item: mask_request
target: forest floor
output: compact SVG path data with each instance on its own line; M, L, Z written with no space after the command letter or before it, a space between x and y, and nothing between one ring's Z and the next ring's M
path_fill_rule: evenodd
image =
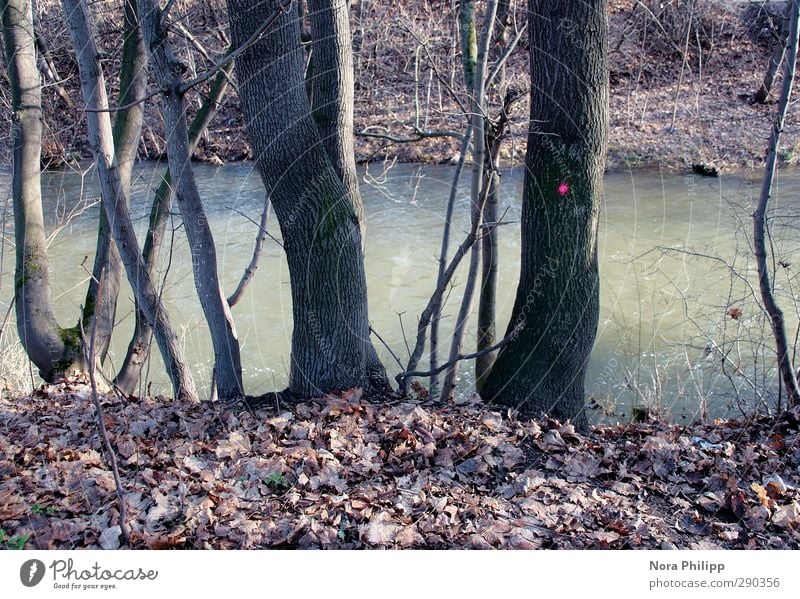
M671 3L612 0L609 4L609 47L610 105L608 168L651 166L686 168L698 163L724 168L757 167L762 163L776 107L773 99L763 106L747 101L760 83L777 40L774 30L779 3L760 4L714 0L697 0L689 29L685 13L673 11ZM360 0L351 7L355 60L355 131L355 151L358 161L453 162L458 156L459 140L451 134L465 130L465 115L455 99L464 95L459 54L454 52L452 2L439 0L406 0L394 3ZM78 158L88 158L77 70L59 1L41 0L40 27L48 41L59 84L70 99L68 106L50 79L43 91L45 123L44 163L56 167ZM175 41L192 77L210 66L227 48L227 20L223 0L182 0L185 28L195 33L192 44L177 31ZM490 114L496 114L499 100L508 86L524 93L512 112L507 141L501 150L501 166L520 163L524 157L529 113L527 94L529 88L527 38L525 34L506 65L504 83L490 91ZM196 159L216 163L253 158L234 90L227 95L195 154ZM119 7L109 0L93 2L113 102L120 44ZM147 102L146 121L138 156L143 159L163 158L164 144L158 98ZM785 165L800 160L800 115L791 109L778 156ZM7 86L0 86L0 128L7 131L11 124ZM397 143L384 137L366 137L363 133L414 139L416 126L428 132L446 132L411 143ZM186 96L190 116L200 104L203 90ZM526 21L522 5L518 10L518 23ZM8 162L8 148L3 148L0 160ZM775 95L780 91L780 77L772 88ZM579 35L567 29L563 35Z
M355 392L273 409L225 408L213 402L186 406L161 398L101 396L104 421L118 460L132 547L143 548L557 548L800 549L800 411L789 412L776 419L729 420L686 426L657 423L593 427L585 436L568 424L518 420L513 414L497 412L477 401L452 406L413 400L372 404ZM124 546L114 480L98 431L96 416L88 384L74 382L43 386L30 396L0 398L0 548L116 548Z

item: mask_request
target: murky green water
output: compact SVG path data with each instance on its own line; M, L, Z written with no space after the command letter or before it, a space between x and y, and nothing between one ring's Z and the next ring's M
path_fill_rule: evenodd
M703 411L721 416L758 400L763 376L772 377L769 340L750 288L719 261L690 255L688 251L732 261L736 271L755 284L747 251L751 206L758 191L760 172L731 174L714 179L648 170L608 173L600 229L602 315L587 382L588 393L617 418L627 418L632 403L650 403L677 417L691 417ZM410 345L416 321L433 288L446 200L451 186L452 167L399 165L387 170L376 164L361 172L367 219L367 268L372 326L404 361L408 357L403 329ZM233 313L241 342L247 392L256 394L285 386L292 325L288 272L278 244L268 241L255 279ZM258 222L263 198L261 183L251 164L234 164L221 167L196 166L196 173L215 236L225 289L232 292L250 258L257 229L241 212ZM50 249L57 314L65 327L76 321L88 277L81 263L92 264L97 205L69 221L53 240ZM199 383L208 388L211 350L200 307L194 293L187 242L175 214L173 250L164 259L170 263L164 295L175 324L179 325ZM502 178L502 202L509 225L501 228L500 328L504 330L513 302L518 269L521 170L509 170ZM45 207L50 231L82 199L98 194L93 174L66 170L47 173L44 178ZM780 176L772 235L781 258L790 263L800 234L792 229L792 206L800 206L800 177L791 172ZM131 206L142 239L150 197L162 171L153 164L138 169ZM120 320L110 359L118 365L127 346L133 319L130 289L123 290L118 313ZM9 201L6 222L0 307L5 313L13 285L13 235ZM780 267L776 285L786 298L792 337L795 333L793 270ZM461 239L468 220L468 175L461 184L454 248ZM464 272L460 272L445 309L444 334L450 329L460 301ZM147 376L153 391L168 390L156 353ZM400 369L376 339L392 377ZM0 198L8 197L9 172L0 173ZM464 372L463 391L469 392L472 364ZM744 314L736 320L725 313L731 307L740 307ZM467 344L474 347L474 323ZM279 238L276 221L268 229Z

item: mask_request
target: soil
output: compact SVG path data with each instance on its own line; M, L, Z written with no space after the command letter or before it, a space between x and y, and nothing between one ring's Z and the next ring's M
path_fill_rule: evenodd
M760 83L777 40L780 2L757 3L697 0L690 24L687 13L670 7L685 4L612 0L609 5L610 122L608 168L650 166L687 169L699 163L721 170L736 167L755 167L762 163L776 108L773 97L765 106L748 101ZM356 75L355 128L357 132L355 152L359 162L396 159L405 162L448 162L457 160L459 141L452 135L464 131L464 115L453 98L463 98L459 58L453 51L453 17L451 0L423 0L394 3L362 0L351 3ZM40 1L40 29L47 42L58 74L44 89L46 133L43 162L52 167L88 157L76 66L58 1ZM191 76L208 68L228 47L224 1L196 2L185 0L176 6L182 24L195 34L196 43L177 31L175 40ZM195 159L217 163L253 158L234 91L227 96L196 152ZM120 24L115 3L105 0L92 3L109 74L118 66ZM504 83L492 89L492 106L497 106L508 86L522 91L529 89L526 35L507 63ZM524 156L528 107L524 92L514 111L508 137L500 156L503 163L519 163ZM148 102L146 124L138 154L143 159L161 159L165 148L157 99ZM782 163L795 163L800 155L800 119L790 111L779 153ZM427 133L445 132L410 143L397 143L384 138L368 137L363 133L415 138L415 127ZM0 86L0 122L7 131L10 125L8 86ZM188 96L190 115L198 108L204 92ZM68 105L57 92L56 80L70 100ZM518 24L525 21L524 11L517 10ZM773 94L780 90L780 77L773 87ZM1 158L9 160L9 147Z

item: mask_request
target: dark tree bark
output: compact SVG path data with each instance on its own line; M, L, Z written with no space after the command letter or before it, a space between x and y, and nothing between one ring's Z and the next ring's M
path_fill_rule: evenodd
M311 27L313 66L312 75L310 79L312 108L315 121L319 129L323 145L337 173L341 179L363 225L363 208L356 169L353 130L354 86L353 59L348 0L309 0L309 14Z
M597 235L608 118L607 33L604 0L529 0L529 33L531 64L531 107L523 201L520 280L508 332L523 323L524 327L500 352L480 395L486 400L517 408L525 415L547 414L585 426L587 421L584 410L584 382L587 363L595 339L599 310L599 281L597 255ZM559 22L573 23L582 34L579 41L559 33Z
M131 221L127 200L123 192L113 145L113 134L109 116L107 95L97 47L91 32L91 16L84 0L63 0L64 11L68 22L79 65L82 92L86 108L89 142L94 156L100 182L102 204L111 226L111 231L136 299L149 322L153 323L155 337L162 355L166 369L172 383L174 398L196 402L197 397L195 385L177 337L159 295L142 259Z
M172 188L169 170L167 170L155 192L149 218L148 230L143 247L143 259L150 277L155 281L156 271L172 203ZM137 304L135 315L134 331L121 367L114 382L125 393L131 394L140 380L143 367L149 355L152 342L152 330L144 314ZM189 129L189 150L191 154L216 111L227 89L229 79L234 66L230 62L216 76L208 92Z
M147 80L146 70L147 56L138 22L135 0L126 0L125 5L123 43L118 104L125 107L116 112L113 130L114 144L121 186L125 197L129 196L132 169L136 158L143 121L143 100L146 94ZM83 319L84 329L94 331L96 352L101 363L105 360L113 332L120 282L123 275L119 254L113 242L109 222L105 212L100 210L98 235L93 269L83 309Z
M42 115L40 78L37 66L32 4L30 0L1 0L0 7L6 59L12 98L12 133L13 155L12 192L15 221L16 264L15 269L15 305L18 333L29 359L36 365L42 378L48 381L71 365L81 363L80 340L68 330L60 328L53 312L46 238L41 199L40 173L41 165Z
M384 389L387 384L385 371L370 340L361 224L358 211L328 156L313 118L304 82L304 58L300 40L301 26L295 2L260 39L240 55L236 62L240 94L248 131L261 175L281 229L290 273L294 322L289 393L307 397L330 391L359 387ZM228 0L233 46L240 47L273 14L273 7L268 3L251 3L244 0Z
M751 98L752 102L762 104L766 103L771 93L772 86L785 56L786 55L789 31L789 26L792 3L788 1L776 32L778 38L778 42L772 53L762 82Z
M180 90L183 84L181 66L168 43L161 12L155 0L137 0L143 34L153 60L154 68L163 91L162 103L166 130L169 168L174 190L191 250L195 285L211 336L215 359L214 373L217 393L221 399L228 400L243 396L242 371L239 344L229 305L219 282L215 242L203 206L192 168L188 127L183 96Z
M779 372L786 389L789 407L794 407L800 404L800 389L790 353L783 312L775 300L770 279L767 250L766 216L776 169L777 152L794 83L798 50L798 38L800 34L800 0L792 0L789 4L790 25L787 40L787 54L782 89L777 113L773 122L765 163L765 171L758 205L753 215L754 223L754 250L756 256L760 290L765 309L768 313L776 345Z

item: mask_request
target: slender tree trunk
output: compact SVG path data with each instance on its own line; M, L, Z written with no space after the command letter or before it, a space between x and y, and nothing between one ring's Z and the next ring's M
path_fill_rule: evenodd
M484 185L484 169L486 157L486 92L485 85L489 45L491 39L497 8L497 0L490 0L485 14L470 100L471 118L473 133L473 148L472 153L473 165L471 187L471 205L473 228L479 227L482 218L486 196ZM448 360L454 363L446 372L441 396L446 400L453 399L460 363L454 360L461 354L463 337L472 307L481 253L481 240L479 236L471 249L470 263L462 300L455 326Z
M146 51L139 26L135 0L126 0L125 5L123 43L118 104L126 107L115 113L113 135L119 175L123 194L129 196L132 171L140 139L143 117L143 99L146 94L147 81L146 68L147 64ZM85 330L94 330L96 353L101 363L105 360L113 331L122 270L119 254L113 242L108 219L101 209L100 214L96 251L93 270L84 305L82 318Z
M459 7L459 34L461 43L462 63L464 75L465 87L468 94L472 94L475 88L475 72L477 67L478 57L477 31L476 27L475 6L474 0L461 0Z
M522 324L524 328L503 347L480 393L484 399L519 409L523 414L536 416L546 412L560 419L570 419L583 428L587 423L584 408L584 383L586 368L596 333L599 311L599 280L597 256L597 231L602 185L608 113L606 1L602 0L529 0L529 43L531 62L531 107L522 214L521 263L520 281L508 329L509 333ZM574 23L582 33L580 43L558 32L558 22Z
M501 141L489 134L487 158L483 184L486 189L486 202L484 207L483 222L488 225L481 240L481 284L479 292L479 299L477 331L477 351L480 352L496 344L496 303L499 253L498 228L496 224L499 217L498 207L499 203L498 195L499 179L492 170L498 159ZM476 357L475 366L476 388L480 389L496 358L495 353L486 353Z
M155 281L157 265L171 209L172 189L170 173L167 169L155 193L150 212L148 230L143 247L143 257L149 276ZM141 377L142 370L149 355L152 342L152 329L142 311L136 304L134 331L121 367L115 379L115 384L125 393L132 394ZM228 82L233 70L233 63L228 63L216 76L208 92L189 129L190 154L192 153L220 104L228 86Z
M81 363L79 338L59 328L52 307L49 266L41 198L40 173L41 165L42 117L40 77L37 67L32 5L30 0L1 0L0 6L6 60L11 89L13 118L12 123L13 157L12 194L15 220L16 265L15 270L15 304L17 325L19 336L29 358L37 367L42 378L48 381L74 363Z
M162 103L167 134L167 149L170 173L191 251L195 285L211 336L215 358L215 381L219 398L228 400L243 396L242 371L239 345L229 305L219 282L215 243L202 203L192 169L188 129L183 97L180 90L182 84L181 67L168 44L167 35L162 22L162 14L155 0L137 0L143 34L151 53L156 73L164 91Z
M774 297L771 286L766 245L766 216L775 173L778 147L794 83L798 48L800 0L791 0L790 5L790 20L784 76L778 111L773 124L766 159L764 178L758 204L753 216L754 222L754 247L757 263L760 291L765 308L769 316L776 344L779 371L787 394L789 407L800 405L800 390L793 365L785 327L784 316Z
M460 40L462 67L466 92L471 96L474 90L476 65L478 60L478 49L475 10L475 0L460 0L458 11L458 36ZM465 139L462 149L461 155L447 207L447 214L443 235L437 280L437 288L441 286L442 278L444 274L449 246L449 236L454 204L456 189L466 153L470 146L470 139ZM439 361L439 328L442 315L442 301L434 302L430 323L431 328L430 355L430 367L431 371L437 372ZM438 374L432 374L430 380L431 390L438 386ZM473 133L472 128L473 119L469 117L470 125L467 136ZM412 370L416 369L417 358L414 362L414 367L406 370Z
M91 18L84 0L63 0L64 11L67 18L79 65L81 84L86 110L90 146L93 152L100 182L102 203L110 224L113 236L135 296L150 323L154 323L154 332L172 385L175 399L197 401L195 385L176 335L160 297L142 259L131 221L126 197L123 192L114 150L111 122L108 113L108 100L97 48L91 33Z
M790 16L791 12L791 2L787 2L784 14L782 16L780 25L777 32L779 38L778 44L773 51L764 77L761 84L752 97L752 102L762 104L766 103L770 95L773 84L784 58L786 54L788 41Z
M41 33L36 12L35 0L33 0L34 4L34 30L40 70L45 77L50 82L49 84L55 91L66 107L70 109L74 108L73 102L69 95L61 84L62 80L54 62L47 42L45 38Z
M426 327L430 324L430 370L435 372L438 368L439 327L442 309L442 301L445 285L445 278L453 216L459 183L470 145L472 128L468 126L462 142L459 160L456 166L447 205L438 266L437 281L431 312L427 318L421 317L418 326L417 344L408 365L406 371L415 371L424 348L425 334ZM438 374L432 374L430 380L431 393L437 395Z
M249 136L255 152L258 166L281 229L290 273L294 322L289 392L307 397L330 391L357 387L386 388L386 375L370 340L361 227L358 211L324 149L313 117L303 78L304 57L300 39L301 29L295 2L259 40L242 53L236 62L240 94ZM271 4L228 0L232 39L235 47L240 47L273 12Z

